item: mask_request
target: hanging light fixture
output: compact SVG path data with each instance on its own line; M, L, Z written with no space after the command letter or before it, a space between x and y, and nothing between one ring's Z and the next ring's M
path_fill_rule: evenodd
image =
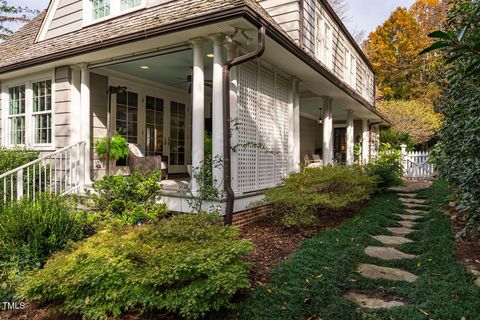
M318 125L323 125L323 119L322 112L322 108L319 108L319 117L317 121Z

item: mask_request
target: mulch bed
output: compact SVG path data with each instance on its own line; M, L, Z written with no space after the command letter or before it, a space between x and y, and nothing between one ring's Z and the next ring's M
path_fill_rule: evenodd
M287 260L299 247L304 240L309 237L305 235L313 236L326 229L333 228L339 225L346 219L354 215L358 210L358 208L354 208L344 211L329 212L319 216L316 224L310 228L301 232L297 230L286 228L282 226L278 217L273 215L263 217L251 224L242 227L241 237L254 243L255 247L253 251L246 259L253 264L250 272L250 276L253 286L268 284L270 270L283 260Z
M456 246L456 255L457 259L461 262L468 268L472 268L476 270L480 271L480 234L472 232L468 232L461 237L457 237ZM447 213L453 217L453 227L456 233L458 233L463 230L466 226L465 218L465 214L457 211L451 208Z

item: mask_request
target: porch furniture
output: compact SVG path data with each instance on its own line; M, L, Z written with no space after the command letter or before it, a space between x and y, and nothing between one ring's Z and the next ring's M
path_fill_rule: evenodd
M129 165L131 172L138 170L143 173L159 170L162 172L162 180L164 177L168 180L168 168L167 163L162 156L146 156L145 152L141 146L133 143L128 143L129 153Z
M323 165L323 161L320 157L319 155L315 154L314 153L310 159L310 156L307 154L304 155L305 167L308 168L315 168L322 167Z

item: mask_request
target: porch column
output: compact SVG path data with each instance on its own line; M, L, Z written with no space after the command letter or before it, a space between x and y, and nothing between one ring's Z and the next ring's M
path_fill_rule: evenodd
M369 163L369 146L370 142L369 135L370 137L369 128L369 123L368 119L362 119L362 164L365 165Z
M324 165L327 165L333 163L333 127L332 104L332 97L324 97L323 110L323 159Z
M224 157L223 144L223 135L224 131L223 120L223 67L224 63L223 46L225 39L225 35L220 33L209 35L213 42L213 66L212 89L212 159L218 159L223 161ZM223 167L214 166L212 169L213 178L217 183L217 188L221 189L223 184L224 177L223 176Z
M193 173L203 165L204 157L204 126L205 121L204 98L204 51L203 49L204 39L201 38L191 39L191 44L193 48L193 68L192 91L192 171ZM191 185L192 191L194 194L198 191L199 186L195 178L192 175Z
M237 102L238 92L237 69L236 67L233 67L230 72L230 103L231 127L231 145L234 146L238 144L238 130L235 130L234 126L234 122L238 121L238 109ZM238 153L231 150L231 172L232 182L231 180L232 188L236 194L240 192L239 188L238 171L239 164L238 157ZM233 42L229 42L225 44L227 51L227 59L228 61L232 60L238 56L238 45Z
M292 79L290 91L289 102L289 160L289 172L300 172L300 110L299 87L299 79Z
M85 168L83 172L84 176L80 177L84 182L84 184L90 184L91 182L90 172L91 168L91 155L90 151L92 142L90 132L91 127L90 118L91 111L90 110L90 71L87 64L84 63L80 65L81 69L81 109L81 123L82 123L80 132L81 140L86 142L84 158Z
M348 110L347 121L347 126L346 141L347 145L346 160L346 164L351 167L354 163L354 115L352 110Z

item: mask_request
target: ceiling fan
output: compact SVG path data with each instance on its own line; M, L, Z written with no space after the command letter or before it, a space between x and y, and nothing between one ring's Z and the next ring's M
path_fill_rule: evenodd
M185 83L189 83L188 94L191 94L192 92L192 84L193 76L191 75L189 75L185 77L187 78L176 78L179 80L183 80L169 85L172 86L173 86ZM212 88L213 84L212 80L205 80L204 83L206 87L208 87Z

